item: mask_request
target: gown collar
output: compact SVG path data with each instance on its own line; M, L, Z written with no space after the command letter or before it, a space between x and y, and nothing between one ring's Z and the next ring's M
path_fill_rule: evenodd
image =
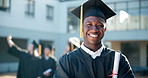
M95 51L92 51L88 48L84 46L84 41L81 45L81 47L87 54L92 55L90 56L94 59L98 56L100 56L102 52L105 47L103 43L101 47L101 48L94 52Z

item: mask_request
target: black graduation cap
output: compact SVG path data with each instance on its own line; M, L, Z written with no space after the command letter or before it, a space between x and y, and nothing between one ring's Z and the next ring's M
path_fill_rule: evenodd
M84 18L83 19L89 16L96 16L101 17L106 20L107 19L117 14L112 10L101 0L90 0L82 4L83 8L83 16ZM76 8L72 11L71 12L76 16L79 18L80 18L81 6L80 6Z
M48 48L50 50L52 50L52 46L49 44L45 47Z
M117 14L112 10L101 0L90 0L84 3L78 7L71 11L74 15L80 19L80 37L82 37L82 22L86 17L91 16L95 16L103 18L105 21L109 18Z
M34 39L32 43L33 44L35 49L38 48L38 45Z

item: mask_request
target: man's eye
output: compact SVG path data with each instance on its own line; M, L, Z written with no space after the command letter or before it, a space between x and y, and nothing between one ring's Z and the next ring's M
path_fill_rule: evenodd
M93 25L91 24L86 24L86 26L90 27L91 26Z
M98 27L102 27L103 29L104 25L98 25Z

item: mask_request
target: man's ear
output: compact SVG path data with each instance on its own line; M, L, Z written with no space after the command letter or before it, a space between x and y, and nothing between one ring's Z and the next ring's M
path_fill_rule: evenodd
M104 30L105 31L108 29L105 27Z

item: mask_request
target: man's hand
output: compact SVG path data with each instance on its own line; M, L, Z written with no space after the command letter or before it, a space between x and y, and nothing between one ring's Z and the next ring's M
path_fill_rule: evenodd
M15 45L13 41L12 40L12 36L10 34L7 38L7 40L9 47L13 47L11 46Z
M50 74L50 72L46 73L44 73L45 76L49 76Z
M41 78L39 75L37 78Z

